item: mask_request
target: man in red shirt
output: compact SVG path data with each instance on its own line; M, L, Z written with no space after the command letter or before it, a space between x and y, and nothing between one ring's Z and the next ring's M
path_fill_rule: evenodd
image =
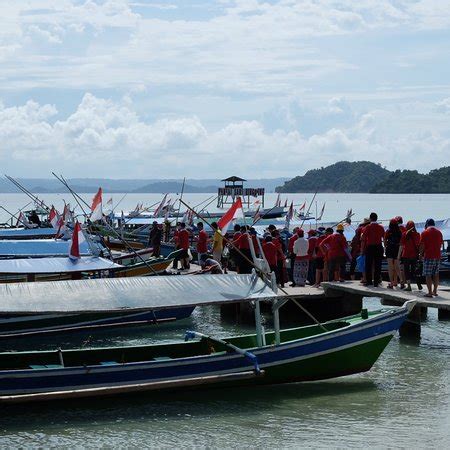
M252 263L253 259L252 254L250 248L250 242L251 238L249 233L248 226L242 226L240 232L240 234L234 242L237 247L241 253L240 255L240 260L239 273L244 274L250 274L253 267Z
M372 285L376 288L381 280L381 272L382 260L384 251L383 246L385 231L383 226L377 223L378 217L376 213L370 213L370 223L364 229L362 236L362 240L361 253L365 255L365 266L366 280L365 285Z
M196 246L198 255L198 262L200 266L202 255L207 253L208 249L207 247L208 239L208 235L204 229L204 226L202 222L197 223L198 233L197 242Z
M178 233L178 246L182 251L180 255L180 260L182 265L182 269L189 269L190 265L189 264L189 252L188 254L189 246L189 232L185 229L186 225L183 221L180 225L180 229Z
M427 219L425 226L425 230L421 233L420 244L420 256L423 257L423 275L425 275L428 292L424 297L430 297L437 296L437 290L439 282L439 267L441 256L441 250L443 243L443 236L440 230L435 227L435 221L432 219Z
M322 252L327 252L330 272L334 278L334 281L344 281L345 265L347 257L348 242L343 234L344 230L344 226L342 224L338 224L335 233L330 235L320 243Z
M266 236L265 241L262 245L263 252L266 259L272 272L277 273L278 251L277 247L275 245L272 241L272 236Z

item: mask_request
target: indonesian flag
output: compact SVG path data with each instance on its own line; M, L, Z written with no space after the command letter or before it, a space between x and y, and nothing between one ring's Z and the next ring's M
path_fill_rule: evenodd
M285 199L284 208L286 208L288 204L288 199L287 198Z
M82 231L81 225L80 225L78 221L75 224L75 225L70 243L69 252L69 258L72 260L76 260L80 258L80 247L79 249L80 244L86 240Z
M66 230L67 217L69 209L69 205L65 204L62 216L58 217L57 225L56 229L57 229L56 237L63 235Z
M55 230L59 229L58 228L59 215L56 209L55 209L53 205L52 207L49 214L48 219L50 223Z
M298 211L300 212L304 210L306 206L306 202L305 201L301 207L300 207Z
M159 217L160 214L166 202L167 196L168 194L166 193L163 198L161 202L155 210L154 213L154 217Z
M280 207L281 205L281 199L280 194L278 194L274 207Z
M294 216L293 202L291 200L291 203L288 211L286 215L285 222L285 229L289 229L290 223Z
M244 214L242 204L241 198L237 196L237 199L230 208L218 222L218 225L222 232L222 234L226 234L229 226L232 221L238 218L244 218Z
M97 192L93 199L91 207L91 213L90 220L93 222L99 220L101 220L103 216L102 205L102 188L100 187Z
M111 212L113 209L113 201L112 197L110 197L106 204L106 211Z
M324 212L326 203L324 203L320 214L318 218L316 219L317 221L322 220L322 219Z
M260 211L260 207L258 207L253 217L253 224L254 224L260 220L261 216Z

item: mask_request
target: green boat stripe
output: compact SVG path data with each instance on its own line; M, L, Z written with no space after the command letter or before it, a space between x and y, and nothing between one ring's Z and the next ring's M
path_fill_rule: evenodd
M352 343L320 352L313 353L279 361L275 361L272 363L261 364L261 368L276 366L312 358L344 350L384 338L395 334L395 330ZM172 367L186 364L186 359L189 359L189 364L205 364L205 358L209 358L213 357L215 361L230 360L242 358L242 355L229 355L218 357L212 355L184 358L184 361L177 360L170 362L149 362L150 366L165 367ZM12 370L8 375L5 375L6 378L15 378L13 379L28 378L31 376L42 376L44 371L46 376L60 376L62 371L66 375L79 375L81 368L77 368L72 370L62 369L43 369L41 370L31 369L24 373L20 373L14 374ZM115 368L120 371L125 371L136 370L136 365L143 363L134 363L130 364L118 364ZM104 366L86 366L86 371L95 368L95 373L111 372L111 365L107 368ZM201 373L196 376L205 376L209 374L222 374L235 372L237 369L229 369L220 371ZM253 366L250 364L239 369L240 370L252 370ZM155 381L161 381L167 378L155 379ZM0 381L2 377L0 374Z

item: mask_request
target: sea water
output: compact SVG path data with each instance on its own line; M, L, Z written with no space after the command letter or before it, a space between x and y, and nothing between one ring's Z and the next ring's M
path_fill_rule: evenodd
M61 446L70 447L198 447L226 448L265 447L271 448L292 447L364 447L447 448L450 436L450 322L438 321L436 310L430 309L422 328L420 341L403 340L396 335L370 372L327 381L251 388L222 389L154 395L125 396L112 399L88 399L81 401L64 401L47 404L0 407L0 448ZM28 345L37 348L71 347L85 345L130 345L182 339L187 328L218 336L249 332L250 328L222 322L217 307L196 308L191 318L179 322L140 329L107 332L94 336L61 337L38 341L8 344L17 348ZM345 214L352 207L358 217L363 217L373 210L378 211L384 219L401 213L405 220L411 218L422 221L428 217L445 218L450 216L447 210L450 196L439 195L423 196L405 196L322 194L318 201L326 201L330 221ZM129 197L122 207L132 209L137 201L154 202L161 196L150 194ZM0 204L18 208L25 198L2 193ZM375 310L380 307L377 299L365 299L365 306ZM193 204L208 196L196 194L185 198ZM309 196L299 194L287 196L299 204ZM44 196L50 202L56 202L60 196Z

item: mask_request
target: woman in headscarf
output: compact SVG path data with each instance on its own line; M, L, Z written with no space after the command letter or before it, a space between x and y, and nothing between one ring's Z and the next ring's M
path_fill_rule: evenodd
M412 281L416 282L419 290L421 290L422 286L419 279L416 274L419 255L420 236L415 227L415 223L412 221L408 221L406 225L406 231L402 234L399 251L399 256L402 260L404 264L405 275L407 287L404 289L407 291L411 291L411 283Z
M385 233L385 252L388 264L388 268L389 278L390 282L387 287L391 289L397 286L399 277L401 276L399 260L398 258L400 245L401 236L402 234L398 223L395 218L390 221L388 230ZM400 287L404 288L404 284Z

